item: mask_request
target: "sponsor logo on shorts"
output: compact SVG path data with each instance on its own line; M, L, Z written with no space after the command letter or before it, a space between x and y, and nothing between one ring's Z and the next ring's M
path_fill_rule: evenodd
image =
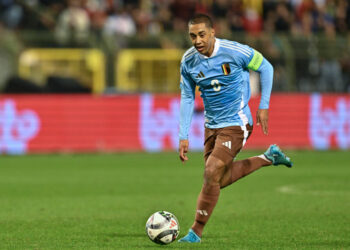
M230 149L231 149L231 141L226 141L228 142L224 142L221 144L225 146Z

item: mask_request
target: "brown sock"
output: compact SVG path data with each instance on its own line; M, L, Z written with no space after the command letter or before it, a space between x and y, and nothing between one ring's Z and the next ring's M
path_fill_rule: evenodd
M268 161L256 156L257 157L252 157L244 160L236 161L232 162L230 166L229 165L223 177L220 182L220 187L223 188L233 183L239 179L247 175L264 166L268 166L272 164Z
M193 225L192 224L192 228L196 234L200 237L202 236L202 232L205 225L209 219L210 216L218 200L220 192L220 186L221 185L217 184L212 185L204 184L198 198L197 203L197 208L196 212L195 221Z

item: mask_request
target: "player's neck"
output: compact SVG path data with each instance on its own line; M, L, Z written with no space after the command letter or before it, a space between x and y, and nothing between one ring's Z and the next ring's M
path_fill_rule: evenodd
M205 56L209 57L213 54L215 46L216 40L214 37L214 41L211 47L208 51L208 52Z
M214 36L214 41L211 47L208 51L208 54L205 56L210 57L213 55L213 54L215 47L216 40Z

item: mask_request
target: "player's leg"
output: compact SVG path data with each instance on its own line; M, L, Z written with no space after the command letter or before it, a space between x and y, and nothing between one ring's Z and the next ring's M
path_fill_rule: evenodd
M206 164L215 146L215 143L217 135L218 129L211 129L205 128L204 152L204 158ZM197 200L197 206L196 215L200 213L202 213L204 217L206 213L207 214L208 214L208 210L213 210L206 207L203 207L203 203L205 202L206 198L207 195L211 196L211 191L213 191L213 190L208 190L206 187L203 191L204 186L203 182L203 186ZM199 233L203 230L199 228L197 228L195 233L191 228L186 236L180 239L179 242L187 242L191 243L200 242L201 238L196 234L196 232L201 236L201 233ZM198 221L196 226L194 227L203 227L204 225L203 221ZM216 186L216 191L214 190L214 192L219 193L220 191L220 185L218 189ZM218 194L216 198L214 193L214 200L210 198L211 201L215 200L215 204L218 196ZM206 169L207 163L205 166L205 170L207 169L207 167ZM208 174L209 171L205 172L203 172ZM204 176L204 180L205 182L205 178ZM194 224L196 223L195 221Z
M204 176L204 182L200 193L197 200L197 204L195 220L191 228L201 238L203 229L209 219L218 200L220 192L220 181L222 177L225 172L225 165L226 165L224 161L212 155L211 155L206 162Z
M292 167L292 163L289 157L284 154L277 145L271 145L266 152L262 155L249 158L244 160L236 161L232 162L225 173L220 183L221 189L235 182L241 178L265 166L276 165L284 165L288 167Z
M218 200L220 192L220 182L224 175L228 164L231 163L235 156L239 151L236 145L242 145L243 139L244 139L243 132L239 126L238 126L212 130L206 128L204 158L205 156L205 169L203 186L197 201L197 206L195 220L189 233L185 237L180 240L180 242L199 242L204 227L209 219Z
M243 177L265 165L269 165L271 164L266 158L262 159L258 157L253 157L248 159L239 161L233 161L228 164L225 172L220 182L220 186L221 188L225 187L229 185L238 179ZM232 145L234 151L238 154L241 150L252 133L254 127L248 124L245 126L241 126L239 133L242 137L242 139L238 140L236 144ZM233 178L237 178L236 180Z
M239 179L250 174L251 173L259 169L264 166L269 166L273 163L264 157L255 156L250 158L238 161L234 161L228 166L226 171L221 181L220 182L220 187L223 188L233 183Z

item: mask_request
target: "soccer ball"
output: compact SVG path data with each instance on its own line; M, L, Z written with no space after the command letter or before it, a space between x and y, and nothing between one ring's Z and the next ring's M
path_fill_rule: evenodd
M146 232L149 238L154 242L158 244L168 244L174 241L178 236L180 231L180 227L177 219L172 213L165 211L158 211L150 216L146 223Z

